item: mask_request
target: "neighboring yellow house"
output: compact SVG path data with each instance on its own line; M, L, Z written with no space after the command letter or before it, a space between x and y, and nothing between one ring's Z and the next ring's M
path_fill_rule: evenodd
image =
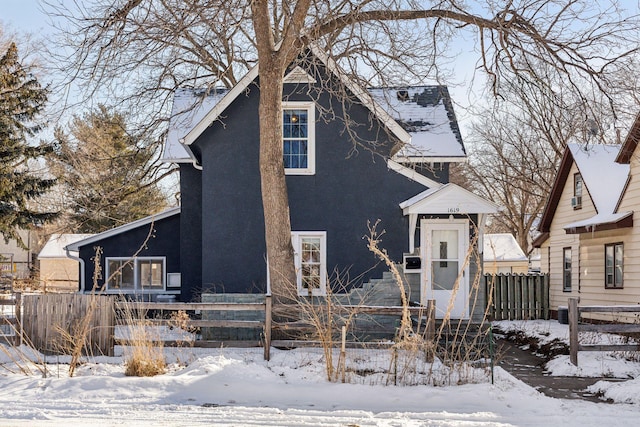
M635 208L640 208L640 150L636 150L640 136L640 116L638 116L623 145L597 145L593 146L569 145L563 158L538 230L542 233L533 244L541 249L541 272L550 272L550 303L552 308L568 305L568 297L580 297L580 305L627 305L640 303L640 224L634 224L633 217ZM611 316L597 315L602 319L610 320Z
M40 283L43 290L50 291L78 291L79 266L78 261L68 258L64 248L68 245L92 236L92 234L53 234L39 253L38 258L40 265Z
M517 274L523 274L528 272L529 266L529 262L527 257L512 234L506 233L499 233L497 234L485 234L483 244L483 272L486 274L496 274L501 273L506 274L510 273Z

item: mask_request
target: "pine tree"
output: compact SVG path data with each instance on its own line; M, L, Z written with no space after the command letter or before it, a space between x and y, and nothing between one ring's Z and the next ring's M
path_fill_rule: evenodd
M55 150L49 158L49 165L52 172L57 178L63 193L65 211L63 217L64 227L79 233L98 233L157 212L166 207L166 200L158 184L159 178L154 161L155 156L152 143L143 136L130 134L127 128L126 118L123 114L111 112L104 106L100 106L81 116L75 115L68 126L68 134L60 128L55 129Z
M29 171L29 164L51 151L52 146L42 143L38 146L30 145L27 141L27 137L35 135L41 128L35 121L47 102L47 89L42 87L34 76L20 63L16 43L11 43L6 51L0 58L0 232L6 241L13 238L24 247L24 243L17 234L18 227L24 229L34 225L40 225L54 218L57 213L49 212L40 212L32 209L30 203L42 195L55 184L55 180L38 177Z

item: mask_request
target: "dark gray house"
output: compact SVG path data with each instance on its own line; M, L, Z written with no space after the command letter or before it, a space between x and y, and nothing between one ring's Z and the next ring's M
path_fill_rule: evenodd
M465 161L466 154L446 86L361 89L342 75L331 61L314 58L292 67L285 79L283 98L284 163L289 196L292 231L300 295L324 295L335 271L348 278L348 287L356 287L381 277L385 269L365 246L369 222L380 221L379 230L385 229L381 245L397 263L410 262L405 271L411 282L412 300L434 299L443 311L455 293L454 317L469 317L469 278L479 266L466 258L470 245L477 246L485 215L496 211L496 206L449 182L449 163ZM132 256L134 260L106 284L104 292L141 294L153 299L174 295L181 301L197 301L202 293L265 293L268 288L259 170L258 107L260 84L259 66L255 66L233 89L180 90L175 93L173 111L162 160L179 165L181 206L100 234L66 247L70 254L81 261L81 292L93 288L95 246L102 247L100 260L103 271L98 286ZM356 145L351 134L357 134Z

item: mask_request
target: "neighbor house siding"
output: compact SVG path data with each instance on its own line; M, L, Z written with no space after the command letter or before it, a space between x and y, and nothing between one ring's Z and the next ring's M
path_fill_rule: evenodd
M639 289L636 280L631 279L627 272L628 264L633 263L633 255L629 253L632 246L632 237L627 228L617 230L590 233L581 234L582 283L580 295L580 303L584 305L602 305L627 304L638 301ZM605 244L617 243L622 242L624 246L623 283L624 289L605 289L605 257L604 250Z
M560 306L567 306L569 297L578 297L584 270L580 253L580 234L567 234L564 229L564 225L577 221L589 218L597 213L587 190L583 188L581 209L574 209L571 205L571 198L574 197L573 176L578 170L574 162L571 168L565 185L562 191L550 228L550 233L548 241L550 248L549 260L550 264L550 305L553 310ZM571 292L563 291L563 248L571 248L572 264L572 271ZM543 265L545 265L544 258L547 254L543 254Z
M621 212L634 211L634 227L617 230L615 236L621 236L619 239L613 238L606 241L606 243L614 243L621 240L624 244L623 289L605 289L603 280L601 289L601 293L603 301L611 301L612 304L635 304L640 303L640 216L640 209L637 208L640 206L640 160L637 154L637 149L635 153L631 158L630 165L630 180L621 200L617 211ZM603 260L600 262L604 263L604 255L602 255ZM604 242L603 247L599 250L604 251Z

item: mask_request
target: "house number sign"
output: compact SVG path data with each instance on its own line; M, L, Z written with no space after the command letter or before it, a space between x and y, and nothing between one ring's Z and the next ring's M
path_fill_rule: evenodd
M447 213L458 213L460 212L460 208L458 207L450 207L448 208L447 209Z

